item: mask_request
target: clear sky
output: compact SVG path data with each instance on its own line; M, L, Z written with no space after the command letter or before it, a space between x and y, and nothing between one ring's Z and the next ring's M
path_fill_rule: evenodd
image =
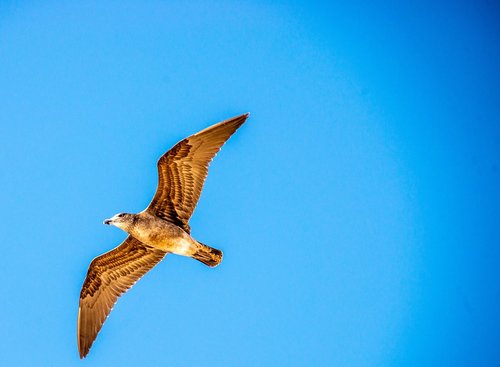
M0 277L0 363L7 366L500 366L500 7L496 1L393 1L310 2L288 1L16 1L0 1L0 226L2 234ZM214 123L248 111L252 116L215 158L201 199L190 224L194 237L224 251L224 262L213 270L192 259L170 255L118 301L85 361L78 360L76 326L79 292L91 259L117 246L126 236L121 230L102 225L102 220L120 212L141 212L156 191L156 159L179 140Z

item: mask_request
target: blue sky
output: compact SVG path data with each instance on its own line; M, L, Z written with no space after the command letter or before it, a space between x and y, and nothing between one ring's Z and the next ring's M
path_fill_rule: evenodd
M46 2L5 0L0 3L0 191L3 264L0 268L0 358L3 365L36 366L185 366L202 365L233 366L490 366L500 364L500 225L500 64L500 8L494 1L404 2L192 1ZM156 159L179 140L211 124L248 111L252 116L215 158L201 199L190 224L194 237L225 252L223 264L212 270L193 260L171 255L119 300L85 361L79 361L76 340L76 322L79 291L91 259L118 245L126 236L119 229L102 226L102 220L122 211L138 212L148 204L156 188Z

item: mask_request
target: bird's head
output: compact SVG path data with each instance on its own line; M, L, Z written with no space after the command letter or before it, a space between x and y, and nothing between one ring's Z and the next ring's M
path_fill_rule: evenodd
M134 220L134 216L133 214L123 213L119 213L109 219L106 219L102 222L107 225L112 225L122 229L126 231L132 225Z

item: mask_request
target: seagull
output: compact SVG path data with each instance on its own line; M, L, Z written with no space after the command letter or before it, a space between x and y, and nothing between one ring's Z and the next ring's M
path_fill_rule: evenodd
M156 265L169 253L191 257L211 267L215 267L221 262L223 254L220 250L208 246L191 237L190 232L189 220L198 202L207 175L210 162L230 136L245 122L249 115L247 113L213 125L179 142L159 159L157 164L159 180L157 190L149 206L139 214L119 213L109 219L104 220L104 224L116 226L128 233L128 237L116 248L94 259L90 265L80 295L77 326L78 347L80 358L86 357L96 337L118 298L135 284L139 279Z

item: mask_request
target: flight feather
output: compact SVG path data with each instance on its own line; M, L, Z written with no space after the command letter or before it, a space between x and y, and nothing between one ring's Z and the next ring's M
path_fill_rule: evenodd
M94 259L90 265L80 295L77 332L79 353L81 358L85 357L110 312L118 298L131 287L147 272L163 259L166 252L147 246L129 235L124 242L114 249Z
M246 121L248 113L219 123L182 140L160 158L157 165L158 169L158 186L154 197L146 210L157 216L177 225L184 229L188 233L190 233L189 220L198 202L208 171L209 163L232 134Z

